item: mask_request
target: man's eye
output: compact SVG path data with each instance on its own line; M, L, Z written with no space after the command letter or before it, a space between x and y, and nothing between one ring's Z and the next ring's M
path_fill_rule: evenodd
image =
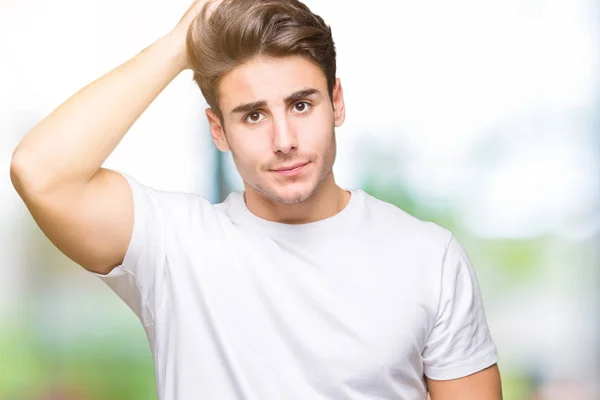
M260 122L263 118L263 115L259 112L252 112L246 116L245 121L251 123L256 123Z
M297 113L302 113L306 112L310 109L311 105L308 103L303 101L303 102L296 103L294 106L295 111L299 112Z

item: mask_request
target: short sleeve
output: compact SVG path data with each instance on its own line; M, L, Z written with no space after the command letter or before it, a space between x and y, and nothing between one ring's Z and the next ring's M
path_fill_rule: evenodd
M487 323L477 278L469 257L459 242L451 235L443 262L441 274L441 285L436 320L430 332L422 354L424 365L424 372L427 377L436 380L446 380L460 378L477 372L498 362L498 356L496 347L492 339Z
M127 181L132 192L134 213L134 223L132 235L122 264L114 268L110 273L105 275L93 273L105 282L135 313L140 319L144 325L150 325L154 323L154 311L158 302L157 293L157 284L163 275L166 261L166 255L164 239L165 231L163 209L167 204L167 192L163 192L141 184L131 176L119 172Z

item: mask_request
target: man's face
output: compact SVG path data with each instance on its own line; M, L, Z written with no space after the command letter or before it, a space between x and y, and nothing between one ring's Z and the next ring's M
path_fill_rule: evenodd
M220 97L220 107L223 117L223 126L211 110L207 111L215 144L222 151L231 150L237 168L248 190L255 190L270 199L288 204L295 204L308 199L331 172L335 160L336 148L334 129L342 124L344 119L344 108L341 84L337 79L332 102L328 94L326 77L316 65L298 55L281 58L256 58L234 69L222 79L219 89ZM300 165L296 170L288 169Z

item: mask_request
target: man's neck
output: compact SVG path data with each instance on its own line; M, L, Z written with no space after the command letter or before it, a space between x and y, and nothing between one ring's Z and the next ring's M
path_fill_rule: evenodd
M246 187L244 198L247 208L255 215L263 219L275 222L290 224L301 224L313 222L329 218L337 214L344 209L350 200L351 194L341 188L336 184L332 173L330 173L313 194L306 200L300 203L294 204L287 204L273 200L252 188Z

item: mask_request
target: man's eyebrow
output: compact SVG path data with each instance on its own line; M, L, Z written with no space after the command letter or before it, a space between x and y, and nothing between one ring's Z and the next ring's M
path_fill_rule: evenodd
M258 101L240 105L234 108L231 112L232 114L239 113L246 113L255 110L255 109L265 107L267 103L263 100L259 101Z
M309 97L316 94L320 95L322 93L316 89L311 88L297 91L286 97L284 100L287 103L291 103L299 100L305 98ZM239 105L231 111L232 114L239 113L246 113L266 106L267 102L263 100L258 101Z
M317 94L321 94L319 90L312 88L308 89L306 89L298 91L286 97L284 101L287 103L295 102L296 101Z

